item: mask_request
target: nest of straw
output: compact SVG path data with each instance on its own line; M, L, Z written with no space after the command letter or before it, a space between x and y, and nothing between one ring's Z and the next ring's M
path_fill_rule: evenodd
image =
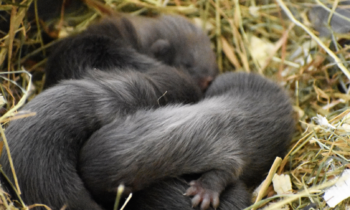
M43 0L23 0L22 2L6 1L0 4L0 41L1 89L0 104L2 105L0 119L1 124L0 131L2 138L5 139L3 127L12 119L17 117L16 112L26 101L41 92L45 75L44 68L51 47L58 39L83 30L91 23L102 17L120 12L151 16L160 13L174 13L186 16L207 31L211 39L213 48L216 53L218 64L221 71L237 71L256 72L274 80L286 88L293 99L297 128L288 154L275 162L263 186L259 189L253 205L246 209L301 209L308 206L323 209L330 209L324 197L324 190L334 184L345 169L350 167L350 116L348 86L350 75L348 68L349 47L345 42L350 38L350 34L340 34L331 30L328 37L320 37L319 32L313 29L321 18L317 17L310 18L309 11L316 6L329 8L330 14L338 13L335 8L346 7L338 1L306 1L292 0L288 1L254 0L229 0L213 1L187 0L183 1L175 0L122 0L85 0L81 9L70 11L68 6L64 6L57 13L56 18L43 20L37 13ZM283 193L276 194L277 183L274 187L271 182L275 174L290 176L279 185L291 186ZM0 191L0 197L4 208L16 209L5 193ZM350 199L346 199L337 205L336 209L350 209ZM321 27L330 28L328 14ZM65 0L63 5L68 5L73 1ZM34 8L28 16L29 5Z

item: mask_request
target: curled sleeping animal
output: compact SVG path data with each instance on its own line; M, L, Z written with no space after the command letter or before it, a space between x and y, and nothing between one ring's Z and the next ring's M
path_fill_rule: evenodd
M201 209L207 209L211 204L215 209L219 204L219 196L228 185L236 183L241 179L249 187L256 185L263 179L263 175L267 172L276 156L283 156L290 142L294 128L294 121L292 117L292 108L289 97L279 86L257 75L241 73L227 73L218 77L208 89L205 99L196 104L188 105L170 105L152 110L141 110L129 115L122 121L116 120L96 131L85 144L81 151L79 163L79 171L86 186L98 202L109 203L115 199L115 190L120 184L124 184L129 191L136 192L166 178L179 177L183 175L196 173L202 175L197 179L192 181L186 195L193 196L192 201L193 206L201 205Z
M153 110L158 98L151 93L153 83L139 82L144 74L134 71L121 73L121 77L113 78L107 73L92 71L92 76L82 80L68 81L48 90L41 94L23 108L39 112L35 119L27 118L12 122L6 133L8 137L25 202L30 203L38 202L47 204L54 209L59 209L63 204L67 204L69 209L102 209L93 199L103 204L112 202L117 185L123 183L132 191L137 191L135 200L130 202L131 209L141 209L149 204L150 208L164 200L170 200L167 206L172 209L171 194L147 200L148 193L175 192L173 198L179 199L176 206L189 204L189 200L177 193L187 185L171 178L188 174L198 173L202 176L187 190L187 195L195 195L192 201L194 206L202 201L202 209L208 208L211 202L216 208L220 192L223 200L220 209L239 209L249 204L249 195L238 178L242 179L248 185L262 178L262 174L268 171L274 157L283 155L288 144L293 127L289 99L278 86L256 75L240 74L228 74L220 76L207 92L207 98L198 104L190 105L175 105ZM8 163L3 155L1 161L6 172L10 172ZM48 158L43 160L41 156L47 154ZM170 178L157 184L154 182ZM176 98L186 95L182 92ZM26 132L30 133L24 138ZM91 134L90 139L84 144Z
M165 68L155 65L152 70L148 69L147 73L141 73L133 69L120 71L112 74L97 70L88 70L85 79L65 81L41 93L21 109L36 112L35 116L12 121L6 130L6 134L23 198L25 204L42 203L56 210L67 204L68 208L76 210L94 209L98 210L102 209L91 197L90 193L81 179L77 167L80 151L86 140L96 131L103 126L117 119L122 120L128 115L138 110L149 110L168 103L195 102L199 100L200 92L195 84L171 67ZM6 174L10 175L11 171L6 152L4 151L0 161Z
M158 18L136 17L129 16L106 18L99 23L91 25L87 30L75 36L68 37L57 44L51 56L49 57L46 69L46 75L45 88L49 87L57 83L63 79L77 79L83 76L86 68L97 68L109 71L113 67L118 67L127 65L146 71L148 62L143 61L136 61L132 57L129 59L124 58L129 54L128 50L120 50L116 45L121 42L133 49L145 55L153 57L167 65L173 66L188 73L199 87L205 92L210 83L218 73L218 68L216 63L215 56L211 48L209 39L202 30L197 27L181 16L167 15L163 15Z
M129 47L133 43L137 43L137 37L128 35L135 35L134 30L126 19L113 20L113 24L119 24L117 29L121 28L126 30L119 31L112 27L114 36L118 37L122 37L122 39L110 39L110 37L100 36L93 33L83 34L67 38L58 45L56 46L56 50L49 59L48 65L47 69L51 69L47 73L47 77L46 84L54 84L63 78L77 79L86 75L86 70L92 67L96 67L100 68L93 71L103 70L107 72L124 71L124 69L130 69L148 74L149 69L155 68L159 71L164 71L163 68L170 68L160 64L153 59L139 54L135 56L135 50ZM178 102L189 103L199 101L200 94L195 87L190 87L186 92L187 96L181 96ZM172 76L168 75L157 79L166 82L173 79ZM184 80L190 80L186 72L182 73L178 71L177 74L181 74ZM175 82L174 88L175 87L189 88L185 86L182 86L182 82ZM167 93L160 101L161 102L168 98L171 93ZM169 100L166 100L163 104L169 102L174 102L173 98ZM137 49L135 44L133 47ZM128 40L127 43L123 41Z
M206 90L211 82L218 75L218 69L215 56L210 46L210 41L207 35L198 27L189 22L188 20L183 17L174 15L161 15L160 17L154 18L135 16L129 18L136 30L140 38L141 46L141 52L153 56L167 64L179 68L184 69L189 72L192 77L202 90Z
M85 70L92 67L96 67L100 69L108 71L113 72L117 69L119 71L123 71L126 69L126 73L120 73L124 76L131 76L128 74L135 74L133 73L129 73L130 69L142 72L144 73L151 69L156 62L152 59L145 56L138 55L136 58L142 57L142 59L136 59L132 56L135 50L141 50L137 47L139 46L138 36L128 36L129 33L134 34L133 28L126 19L123 18L118 20L121 25L121 28L127 28L125 35L123 31L120 36L124 36L123 41L116 39L112 39L107 36L100 36L93 33L85 34L77 36L73 39L68 38L65 45L64 44L60 45L64 52L61 57L57 56L52 56L51 60L57 58L56 62L52 62L50 69L55 69L57 67L65 69L65 73L61 74L60 71L53 71L57 77L61 77L63 74L67 78L80 78L87 74L91 74ZM153 56L160 60L171 65L177 66L176 65L180 66L179 69L186 69L196 81L197 85L204 91L209 84L213 76L208 77L212 77L203 85L196 75L199 74L194 70L190 71L191 65L185 65L185 63L177 64L171 63L177 61L172 61L164 55L170 55L166 53L156 53L159 52L169 52L174 53L173 49L172 47L168 48L167 47L172 45L168 45L169 41L162 39L159 41L155 41L153 45L148 49L152 49ZM194 94L189 91L185 94L189 94L185 97L180 99L178 102L183 102L187 103L194 102L198 99L198 91L195 89ZM228 192L234 191L245 192L245 190L238 181L237 184L238 187L230 189L228 186ZM82 193L82 198L87 200L82 201L88 201L82 208L95 205L94 201L90 202L94 204L89 206L90 198L83 197L89 194ZM69 209L80 209L79 204L77 208L73 206L70 201L66 201ZM182 188L185 186L178 184L180 185L169 185L172 187L169 189L175 189ZM133 48L124 45L124 39L129 40L125 43L132 45L134 45ZM235 200L231 199L232 200L226 203L234 203L231 205L236 205L237 202ZM53 84L62 79L57 79L57 78L52 80ZM240 199L247 201L246 196L236 196L244 199ZM67 68L63 68L59 66L66 63ZM188 203L188 200L182 198L183 203ZM78 71L71 71L73 65ZM180 85L181 88L181 81L177 84L172 84L175 86ZM150 188L155 191L162 188ZM217 66L208 69L212 69L217 70ZM197 70L202 76L208 73L203 74L203 73ZM140 82L141 80L136 79L134 82ZM165 104L170 100L167 100L161 104ZM139 195L142 199L142 194L140 193L136 195ZM195 56L188 56L189 58L193 58ZM164 97L159 97L163 100L164 100ZM157 68L158 71L163 69ZM216 75L216 73L212 74L207 75ZM182 51L178 49L178 53ZM196 65L192 65L192 67L196 67ZM126 66L128 68L120 68ZM161 77L161 79L165 79L165 77ZM69 58L67 63L66 60L67 58ZM74 192L69 192L73 194L74 196ZM144 40L143 43L147 43ZM60 52L58 49L56 52ZM209 61L211 59L205 59ZM183 77L186 74L182 74ZM164 95L167 97L170 95ZM81 190L85 192L85 189ZM221 203L225 204L225 201ZM170 180L173 182L175 180ZM62 199L60 202L65 199ZM161 56L165 56L164 58ZM225 190L223 194L225 194ZM99 40L96 42L94 41ZM129 55L131 56L124 56ZM214 63L215 65L215 58Z

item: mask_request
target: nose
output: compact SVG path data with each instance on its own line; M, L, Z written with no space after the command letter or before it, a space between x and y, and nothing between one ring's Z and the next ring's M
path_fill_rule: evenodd
M208 87L209 87L212 82L214 78L211 76L206 76L208 77L201 78L199 81L199 86L204 93L205 91Z

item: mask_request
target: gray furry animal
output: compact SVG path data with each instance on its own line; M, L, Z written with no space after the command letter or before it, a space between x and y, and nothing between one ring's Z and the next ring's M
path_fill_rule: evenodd
M163 15L158 18L136 17L128 16L108 18L104 19L99 23L90 26L80 34L64 39L57 44L47 63L45 87L46 88L58 83L61 79L74 79L81 78L85 73L84 69L89 68L98 68L106 70L123 65L129 65L146 72L148 60L144 59L138 61L126 55L132 55L130 51L135 50L147 56L153 57L167 65L173 66L188 73L199 87L204 91L209 85L218 73L218 69L213 51L210 47L210 43L209 39L202 30L192 24L183 17L170 15ZM131 49L121 49L120 45ZM142 68L138 68L141 64Z
M52 53L49 57L46 67L46 76L44 88L50 87L58 83L62 80L69 79L80 79L84 77L88 69L96 68L108 72L123 71L124 69L131 68L137 71L144 72L156 65L162 65L154 59L139 53L134 49L137 45L132 45L138 42L138 38L132 24L124 18L114 21L115 29L114 31L108 34L106 29L104 34L83 33L63 39L55 45ZM111 38L112 34L119 38Z
M184 69L189 72L193 79L195 80L202 90L206 90L211 82L218 75L218 69L214 53L210 46L210 41L207 35L198 27L189 22L188 20L183 17L174 15L161 15L160 17L154 18L135 16L129 16L128 18L134 26L140 39L141 47L141 52L154 57L163 62L169 65Z
M191 210L200 209L192 206L190 198L183 195L188 187L188 183L184 179L180 178L169 178L162 181L156 183L147 188L133 194L133 195L130 201L126 206L125 210ZM251 201L251 197L242 181L239 181L226 187L220 196L220 204L217 210L241 210L245 208L250 205ZM209 208L212 210L215 208Z
M238 179L242 179L248 187L260 182L264 175L269 169L276 156L283 156L290 142L294 128L294 121L292 117L292 108L289 97L279 86L257 75L241 73L227 73L218 77L208 89L205 99L196 104L190 105L171 105L153 110L140 110L128 116L122 121L116 120L95 132L85 144L81 151L79 165L79 170L83 180L95 199L101 202L110 202L114 197L113 193L119 184L124 184L129 191L136 192L145 188L163 179L196 173L201 174L200 178L191 182L186 194L193 197L192 202L193 206L201 205L201 209L207 209L211 204L215 209L219 204L219 196L229 184L236 183Z
M92 199L89 191L79 176L78 165L80 150L92 134L103 126L115 120L123 120L127 115L132 114L138 110L151 110L167 103L194 102L199 101L200 90L187 77L170 67L159 66L155 65L152 69L148 69L147 73L141 73L132 69L120 71L118 69L112 74L98 70L89 70L85 79L64 81L54 87L48 89L37 96L23 107L22 111L36 112L35 116L12 121L6 130L6 134L19 184L22 192L22 198L26 204L40 203L48 205L52 210L57 210L66 204L68 210L101 210L102 208ZM5 150L0 160L4 171L12 178L10 165Z
M319 36L324 37L329 37L331 36L333 32L343 34L348 33L350 30L350 22L346 19L350 17L350 10L348 7L350 3L350 1L346 0L348 1L343 1L335 10L329 23L328 25L328 19L332 8L329 8L329 12L324 8L321 6L314 6L310 9L308 13L308 17L310 21L313 28L319 32Z

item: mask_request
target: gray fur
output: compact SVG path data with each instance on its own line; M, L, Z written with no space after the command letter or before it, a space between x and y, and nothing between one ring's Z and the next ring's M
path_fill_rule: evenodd
M26 204L40 203L45 204L55 210L60 209L65 203L69 210L98 210L102 209L91 197L77 171L79 152L85 141L98 129L114 120L123 120L125 116L133 113L137 110L149 110L165 104L185 101L189 103L197 101L199 96L195 94L199 91L191 82L183 78L182 74L169 67L161 70L156 67L152 70L148 70L147 74L131 70L116 71L112 74L96 70L87 71L88 76L84 79L65 81L52 88L47 89L23 107L23 111L36 112L36 116L12 121L6 130L6 134L23 198ZM6 150L0 160L5 172L12 178Z
M130 201L126 206L126 210L193 210L200 209L192 207L190 198L183 195L188 187L186 180L174 178L172 179L167 179L157 183L147 188L135 193ZM241 210L250 205L251 201L250 200L251 197L243 183L239 180L237 183L227 186L223 192L220 197L221 202L218 210ZM212 210L215 208L210 208Z
M191 23L183 17L174 15L162 15L157 18L150 18L137 16L132 17L128 17L135 27L141 43L141 52L153 56L167 64L181 68L189 72L198 85L204 90L208 87L209 83L218 75L218 69L214 53L210 46L210 41L207 35L202 30Z
M316 6L312 7L308 13L308 16L313 28L318 31L320 36L323 37L330 37L332 33L333 32L343 34L348 33L350 30L350 22L347 20L343 18L338 15L339 14L348 18L350 17L350 9L348 8L343 8L345 3L345 7L349 5L350 1L345 1L344 0L343 5L339 5L339 8L336 8L334 14L333 13L329 26L328 24L328 20L330 13L330 12L325 9L321 6ZM330 5L330 9L332 9Z
M103 202L113 198L113 193L118 185L122 183L132 191L139 191L150 185L168 177L178 177L184 174L199 173L203 175L190 187L191 195L198 195L202 198L209 196L211 203L216 199L217 193L221 193L227 185L236 182L240 177L249 186L254 185L262 179L276 156L283 156L290 142L294 126L292 115L292 107L289 98L283 90L275 84L257 75L240 73L226 73L217 78L207 92L207 98L195 105L171 105L153 110L140 110L129 116L123 121L116 120L95 132L82 148L79 167L84 182L95 198Z
M119 19L114 22L114 28L110 29L108 34L108 30L103 28L105 33L100 34L90 33L83 33L63 39L55 45L52 54L49 56L45 71L46 71L46 78L44 88L52 87L54 85L65 79L82 79L86 74L88 69L96 68L107 72L124 71L124 69L131 68L134 70L142 72L146 72L156 66L160 66L167 67L148 56L138 53L132 46L138 39L135 31L129 20L124 19ZM110 38L111 34L114 34L119 39Z
M153 57L167 65L173 66L188 73L199 87L205 92L210 83L218 73L218 69L215 58L215 55L210 46L210 40L201 29L197 27L181 16L167 15L163 15L158 18L134 17L125 15L125 17L116 17L103 19L100 23L89 26L87 30L76 36L69 37L63 40L57 45L49 59L46 69L46 76L45 87L49 87L55 84L62 79L77 79L83 76L86 68L100 68L107 71L110 67L120 67L120 65L127 65L135 67L138 70L143 72L147 70L149 59L143 58L139 60L135 60L132 56L128 56L134 50L148 56Z

